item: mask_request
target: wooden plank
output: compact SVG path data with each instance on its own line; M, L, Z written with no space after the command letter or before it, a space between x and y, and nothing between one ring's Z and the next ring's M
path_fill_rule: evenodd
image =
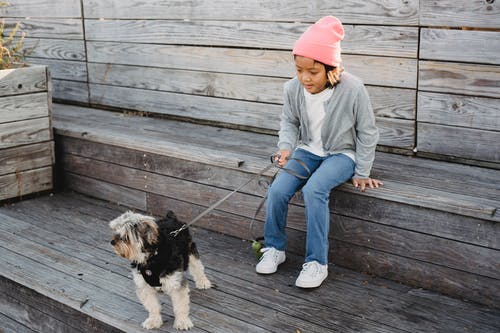
M54 163L54 142L43 142L36 144L9 148L1 150L0 163L0 175L4 175L10 173L14 173L27 170L34 169L55 164Z
M418 122L425 122L446 125L496 131L500 131L500 104L498 99L446 94L418 92Z
M459 298L478 302L496 307L500 304L500 300L498 296L500 289L500 285L499 280L484 277L468 273L458 270L452 270L448 268L393 255L389 253L368 248L352 246L345 246L339 242L333 244L334 261L337 265L358 271L369 272L378 276L403 282L408 285L436 291Z
M127 109L157 113L197 119L202 119L219 123L233 124L271 130L276 133L279 128L279 118L281 111L281 105L246 102L200 96L154 91L91 84L91 103L98 105L104 105ZM414 123L409 120L378 117L377 123L381 131L381 137L380 144L412 149L414 145ZM139 105L138 100L142 100Z
M171 68L172 69L182 69L232 73L280 77L292 77L294 73L293 59L289 51L282 51L259 49L224 48L220 47L215 48L200 46L166 45L138 43L105 42L87 41L88 58L90 62Z
M121 136L119 131L109 131L101 129L90 130L87 126L81 131L76 125L75 128L69 129L58 128L57 133L61 135L65 135L79 138L85 136L88 140L135 149L147 146L149 152L176 157L182 159L195 160L199 162L233 168L240 168L241 165L252 168L252 162L242 158L248 158L240 154L238 154L227 151L221 152L215 149L207 148L203 144L196 145L168 140L168 138L161 133L157 133L163 140L157 140L154 135L151 137L142 136L141 138L135 137L131 137L127 132L127 127L122 127Z
M382 57L370 57L358 55L346 55L342 56L344 65L347 71L361 78L365 84L404 88L417 88L417 61L413 59Z
M337 215L331 227L331 233L334 239L364 247L369 248L399 256L415 259L427 263L443 266L457 270L462 270L470 273L489 277L493 279L500 280L500 251L432 236L417 232L400 229L343 216Z
M377 117L396 118L414 120L416 117L416 91L412 89L403 89L383 87L373 86L366 86L374 112Z
M49 18L58 17L73 17L77 18L81 17L81 6L79 0L41 0L34 2L31 0L16 0L14 1L10 1L10 6L0 8L0 16L5 17L51 17Z
M500 163L500 152L498 149L498 142L500 142L500 131L492 131L464 128L426 123L418 123L417 127L418 135L417 142L418 150L438 154L449 155L477 160L483 160L496 163ZM455 144L460 141L459 145Z
M193 95L179 94L167 92L90 84L90 100L92 104L111 106L132 110L151 112L201 120L206 120L221 123L226 123L259 128L279 130L279 118L281 111L281 106L272 104L241 101L235 101L227 99Z
M320 17L334 13L345 23L363 23L401 25L418 25L418 1L412 0L402 3L384 4L374 1L367 1L363 2L351 0L341 2L317 1L312 4L308 4L295 0L289 0L278 3L270 3L264 0L239 3L236 7L233 1L227 0L169 3L166 11L163 1L151 1L147 3L136 0L121 1L117 0L111 0L104 3L96 0L84 0L85 16L89 18L135 18L213 20L248 20L271 21L307 21L314 22Z
M27 57L27 60L30 64L45 65L49 67L52 80L53 79L58 79L76 81L87 82L87 67L85 62L81 61L75 61L55 59L39 58Z
M24 47L27 49L33 49L29 56L32 57L54 59L78 61L85 61L86 59L84 41L80 40L39 38L33 38L29 37L24 39Z
M281 23L261 21L241 21L207 20L202 20L129 20L125 19L115 20L85 20L87 39L91 41L126 42L131 42L153 44L167 44L215 46L247 48L291 50L298 37L308 28L310 24L285 22ZM417 43L416 45L417 31L413 28L392 28L372 26L362 26L358 27L346 26L347 33L352 35L352 40L347 36L343 45L344 52L378 55L391 55L409 57L416 57ZM390 51L388 45L393 46Z
M0 149L29 144L36 143L44 141L48 141L52 139L52 133L50 124L50 120L47 116L43 118L40 118L0 124Z
M17 197L21 198L26 195L33 193L50 190L53 186L52 175L52 167L44 167L37 169L21 172L14 174L8 174L0 177L0 200L3 200Z
M498 88L500 85L500 66L480 65L426 61L419 61L419 90L425 91L442 92L467 95L473 95L500 98L500 91Z
M27 95L17 95L4 97L0 98L0 124L5 123L44 117L49 117L48 102L48 92L41 92L39 93L34 93Z
M149 67L141 67L104 64L88 63L89 81L93 83L153 90L158 90L179 93L199 95L277 104L283 104L283 85L287 79L273 78L235 74L212 73L212 72L183 70ZM414 90L368 86L368 90L377 115L409 119L414 119L416 98ZM386 69L382 66L380 73L375 74L376 77L384 77L383 72ZM385 83L381 81L375 83ZM353 61L361 60L358 58Z
M461 30L433 29L422 28L420 36L420 59L439 60L462 62L468 62L500 65L500 59L498 56L500 53L500 31L483 31Z
M87 82L68 81L66 80L52 79L53 89L53 99L57 101L64 102L68 101L73 102L89 103L89 90Z
M6 19L5 22L7 31L14 27L16 23L20 23L20 29L25 32L31 38L44 38L67 39L83 39L83 28L81 19L67 19L59 18L55 19L51 18L24 17L20 19Z
M287 79L274 78L233 74L227 74L197 71L176 70L150 67L127 66L89 63L88 67L90 83L114 85L152 90L157 90L206 96L271 103L282 103L283 85Z
M17 322L3 314L7 311L1 310L0 317L1 328L3 333L36 333L36 331L32 330L21 323Z
M396 227L402 229L412 231L465 243L477 245L498 250L500 249L500 240L498 236L498 223L459 215L447 212L438 211L416 206L402 204L384 200L374 197L361 196L355 193L335 191L331 197L330 209L333 214L333 222L338 218L342 219L347 216L358 219ZM363 211L355 208L359 206L363 206Z
M173 69L180 69L225 72L231 73L290 78L294 75L293 59L289 51L262 50L231 48L217 48L198 46L162 45L138 43L126 43L89 41L87 44L89 61L93 62L156 67L163 67ZM365 56L357 56L347 54L343 56L345 65L350 71L352 67L358 68L358 75L366 81L375 84L381 84L395 86L414 86L416 81L416 62L408 59ZM372 75L373 71L381 71L377 74ZM211 59L218 59L212 62Z
M378 144L383 145L402 148L410 150L414 148L415 144L415 125L414 121L410 120L400 119L395 119L383 117L376 117L376 124L379 129L380 134L380 138Z
M147 211L146 200L146 192L132 189L123 186L119 186L75 174L71 173L65 173L64 178L64 185L65 187L94 197L113 202L123 206L130 207L144 211Z
M28 66L30 67L2 70L0 73L0 96L23 94L35 92L48 91L46 75L46 68L42 66Z
M444 0L439 1L427 0L422 0L420 3L420 24L424 26L440 26L463 27L494 28L499 28L498 16L500 13L500 8L499 4L493 1Z
M422 189L445 190L451 194L454 193L462 195L470 196L470 201L474 201L474 198L482 198L496 201L500 201L500 185L497 181L500 177L500 171L496 170L459 164L420 158L412 156L407 157L377 152L373 169L373 174L384 179L413 185L421 187ZM463 183L457 183L456 179L467 179L467 186L463 186Z

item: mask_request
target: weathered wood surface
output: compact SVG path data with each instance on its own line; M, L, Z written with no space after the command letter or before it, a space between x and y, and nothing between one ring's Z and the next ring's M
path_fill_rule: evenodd
M499 28L500 5L495 1L490 0L484 1L456 0L442 0L438 1L430 0L421 0L419 3L420 19L420 24L424 26L470 27L487 28Z
M1 150L0 159L0 175L22 171L52 165L54 164L54 143L51 141L44 142L35 144L9 148Z
M422 331L429 332L462 331L496 332L500 327L500 315L496 309L481 306L354 272L331 265L330 275L321 288L305 293L292 285L299 271L302 258L290 254L278 272L271 276L261 276L254 273L255 258L248 242L195 228L193 234L208 274L217 287L207 291L191 290L191 311L195 327L192 332L233 332L237 331L260 332L283 331L346 332L407 332ZM126 209L68 193L63 193L50 197L44 197L1 208L0 226L2 242L0 246L0 263L4 277L1 285L14 300L3 311L29 306L36 307L46 297L53 298L46 305L62 311L45 311L45 317L34 317L42 320L37 322L14 313L5 314L20 321L30 329L37 331L46 324L76 326L79 317L73 314L76 310L80 316L90 316L101 325L108 324L119 330L130 332L144 331L138 327L147 314L136 299L127 262L112 253L107 222ZM172 309L169 301L165 298L163 315L166 322L159 331L172 333ZM27 297L21 299L11 288L17 284L29 283L31 291L21 290ZM57 301L73 309L64 308L53 301ZM41 301L34 292L44 295ZM51 313L55 318L47 318Z
M498 88L500 85L500 66L455 63L426 61L419 61L419 90L425 91L441 92L468 95L500 98L500 91Z
M17 197L21 198L27 194L51 189L53 184L52 175L52 167L54 163L54 149L51 122L51 92L50 75L46 66L30 66L23 68L19 68L0 71L0 201Z
M51 190L53 187L53 183L52 174L53 170L52 166L36 169L32 169L27 171L17 172L13 174L8 174L0 176L0 200L15 198L23 199L21 198L29 194Z
M11 18L5 19L6 28L9 31L15 24L20 23L20 29L26 33L31 38L79 39L83 39L83 27L80 19L71 19L57 18L59 19L39 17L44 14L39 12L33 17L24 17L15 19ZM32 1L30 1L30 6L33 6ZM19 3L17 1L10 3Z
M40 118L19 121L11 123L4 123L0 124L0 149L1 149L44 141L48 141L52 139L52 133L50 125L50 121L48 117Z
M38 92L47 91L47 78L46 68L43 66L31 66L29 67L12 69L2 70L0 72L0 97L3 96L14 95Z
M137 150L199 162L255 173L266 165L269 156L275 151L276 138L271 135L253 134L249 132L221 129L179 122L157 122L153 119L141 117L127 117L93 109L55 105L55 126L58 134ZM428 207L443 209L449 204L452 211L459 209L470 214L486 217L490 216L494 210L494 201L499 199L494 189L481 203L481 193L472 192L476 200L466 199L471 189L462 189L458 186L452 186L459 196L452 199L446 199L445 190L442 199L437 199L441 190L449 188L448 179L453 179L455 173L460 171L466 178L469 167L464 169L459 166L445 165L402 157L391 159L391 155L379 153L381 166L375 168L384 178L393 180L393 188L379 191L394 200L401 201L414 199ZM401 182L401 170L393 166L399 166L411 175L403 180L416 188L423 182L436 192L427 199L425 194L413 190L399 199ZM214 149L226 162L210 160L200 154L198 149ZM484 189L491 187L495 182L488 185L488 181L481 182L479 175L477 186L484 194ZM184 156L174 155L176 146L186 150ZM443 181L440 176L445 168L453 168ZM417 160L424 164L418 173L414 172ZM485 175L498 176L498 172L480 171ZM234 156L242 163L230 163L230 158ZM430 177L429 168L436 169L436 176ZM384 169L391 170L384 173ZM451 203L456 199L456 204ZM133 121L134 126L130 126Z
M42 17L65 18L81 18L81 6L79 0L56 0L44 1L22 0L16 0L14 1L8 1L9 6L3 7L0 8L0 16L5 17L17 17L21 18L30 17Z
M42 92L40 93L34 93L29 95L29 99L26 95L17 95L4 97L0 98L0 123L6 123L29 119L40 118L49 116L48 103L48 92Z
M418 121L422 122L454 126L456 130L460 130L455 127L466 127L484 130L496 131L500 131L500 104L498 99L490 98L474 97L459 95L419 92L418 97Z
M422 28L420 38L420 59L443 60L458 62L468 62L489 64L500 65L500 31L483 31L461 30L431 29Z
M493 304L499 301L494 296L500 287L497 272L500 267L497 242L491 239L497 238L500 217L497 213L500 201L498 183L499 171L378 153L373 176L382 178L386 184L380 189L361 194L348 183L332 194L332 242L331 255L337 263L358 269L373 271L388 277L392 275L404 281L443 292ZM188 220L244 182L268 163L266 152L273 153L276 137L220 128L214 133L212 127L168 121L159 122L149 118L115 115L105 122L101 116L110 117L110 113L74 107L62 107L56 114L55 120L68 185L75 190L102 198L115 198L116 202L159 213L170 204L177 207L181 216ZM210 229L243 238L253 238L247 226L265 191L254 182L224 203L200 225ZM289 209L288 225L293 251L302 253L305 231L303 205L299 197ZM203 147L216 149L223 156L239 155L243 163L239 166L232 164L220 164L200 159L197 148L202 141ZM337 210L335 202L345 197L351 203L360 195L368 207L361 215L353 213L349 203ZM389 202L400 215L387 221L378 214ZM192 150L186 149L182 157L170 154L173 145L183 147L188 141ZM254 227L257 234L261 234L264 216L261 211ZM375 253L368 267L363 257L368 252ZM464 281L473 282L479 287L473 293ZM389 263L394 271L382 269ZM106 123L106 131L99 128L101 123ZM455 179L466 179L466 186ZM357 262L350 262L349 251ZM115 143L109 138L120 139L120 144ZM399 264L406 268L402 271L397 270ZM436 226L435 217L443 222ZM126 137L120 136L121 131L127 133ZM121 191L128 194L120 198Z
M362 1L354 0L335 2L322 0L307 4L296 0L289 0L275 3L264 0L234 3L234 1L227 0L188 2L179 2L169 3L169 11L165 10L165 4L161 1L152 1L145 3L141 1L133 0L120 1L112 0L104 2L93 0L84 0L85 14L86 18L133 18L211 20L239 20L274 21L281 22L300 21L313 22L322 16L334 14L341 18L343 22L352 23L407 25L418 25L418 0L412 0L402 3L398 1L390 1L382 4L376 1Z

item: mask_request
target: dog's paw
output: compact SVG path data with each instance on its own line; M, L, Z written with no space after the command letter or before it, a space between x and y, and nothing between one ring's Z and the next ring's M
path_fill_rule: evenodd
M183 318L175 319L174 322L173 327L178 330L188 330L194 326L192 322L189 317L187 317Z
M210 289L212 286L212 284L208 278L205 277L195 282L195 285L197 289Z
M162 325L163 324L162 319L160 316L150 316L142 323L142 327L148 329L160 328Z

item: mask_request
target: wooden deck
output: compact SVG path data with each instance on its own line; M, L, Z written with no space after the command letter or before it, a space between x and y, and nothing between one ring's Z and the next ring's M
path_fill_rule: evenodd
M331 266L330 275L321 288L310 291L301 290L293 286L302 258L291 255L276 274L269 276L258 276L253 269L256 261L248 242L228 236L194 227L192 231L199 248L209 276L217 287L207 291L191 289L192 317L195 327L191 332L449 332L500 332L500 310L462 301L435 293ZM141 332L140 323L147 314L136 298L127 262L113 254L109 241L108 221L123 212L126 208L69 192L29 199L12 205L0 206L0 287L3 296L0 305L0 332ZM172 333L172 309L167 296L163 297L165 323L160 331Z

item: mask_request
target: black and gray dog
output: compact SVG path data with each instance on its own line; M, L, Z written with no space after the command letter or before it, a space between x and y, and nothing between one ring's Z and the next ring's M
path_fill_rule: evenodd
M174 236L171 232L179 229L182 225L171 210L161 219L128 211L110 222L109 225L114 233L111 243L117 254L131 261L133 279L136 286L136 294L150 315L141 325L147 329L158 328L162 325L161 306L158 298L157 291L162 291L168 294L171 299L175 318L173 328L184 330L192 328L193 324L189 317L189 288L184 273L188 269L193 278L197 289L211 289L211 283L204 273L204 267L200 260L196 246L192 239L188 229L184 229Z

